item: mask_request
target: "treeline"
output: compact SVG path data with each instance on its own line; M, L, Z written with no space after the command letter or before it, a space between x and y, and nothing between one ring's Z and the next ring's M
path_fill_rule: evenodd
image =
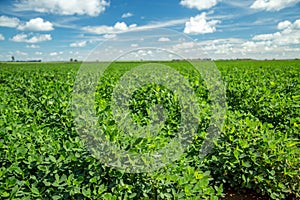
M42 62L42 60L17 60L15 61L7 61L10 62Z

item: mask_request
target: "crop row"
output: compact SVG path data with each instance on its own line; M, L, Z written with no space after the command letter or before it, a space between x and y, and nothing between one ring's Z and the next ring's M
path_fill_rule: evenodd
M199 156L199 151L202 147L211 118L210 95L200 74L187 62L179 61L163 63L182 73L195 93L200 110L198 117L199 126L189 146L178 160L152 172L134 174L109 167L91 155L90 150L76 129L72 104L72 93L80 63L50 63L28 64L0 63L0 196L4 199L217 199L225 195L223 189L230 187L242 192L250 190L267 195L273 199L285 199L289 197L300 197L300 61L216 61L226 87L227 110L224 125L219 139L209 154L203 160ZM178 132L181 118L178 97L167 87L155 84L147 84L135 91L129 103L131 119L140 127L146 127L153 119L150 114L154 105L160 104L168 111L161 132L154 137L142 138L134 138L123 133L114 118L111 101L118 80L128 71L143 63L113 63L98 83L95 98L95 108L99 125L106 128L104 132L107 140L133 153L155 152L172 141Z

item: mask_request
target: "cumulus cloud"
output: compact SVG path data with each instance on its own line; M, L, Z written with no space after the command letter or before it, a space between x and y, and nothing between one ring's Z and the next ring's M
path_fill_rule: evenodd
M23 55L24 56L28 55L28 53L17 50L15 53L15 54L19 55Z
M24 24L18 26L18 29L24 31L50 31L55 29L53 29L53 25L52 23L48 21L44 21L44 19L40 18L34 18Z
M33 45L26 45L26 48L32 48L33 49L40 48L40 46L32 44Z
M287 21L280 22L277 27L279 30L282 30L287 28L291 26L292 24L290 21L286 20Z
M254 41L268 41L275 45L285 45L300 44L300 18L293 23L289 21L284 21L279 23L277 27L280 31L274 33L266 34L255 35L253 38Z
M127 18L133 16L133 14L129 12L128 13L124 13L122 16L122 18Z
M131 47L135 48L139 46L138 44L131 44Z
M260 41L258 40L262 41L271 40L278 38L282 37L281 36L281 33L280 32L276 32L276 33L269 34L265 34L255 35L253 38L253 40Z
M53 56L57 56L59 54L56 52L52 52L48 55Z
M48 1L50 0L19 0L14 6L17 11L33 11L43 13L50 13L62 15L84 15L97 16L101 13L105 11L106 7L110 6L109 5L109 2L105 0L90 0L86 1L80 0L54 0Z
M293 6L294 5L300 2L300 0L256 0L251 6L251 8L260 10L273 11L278 11L287 7Z
M290 24L292 25L288 28L297 29L299 30L300 28L300 19L296 20L293 24Z
M52 38L50 34L44 34L31 36L23 33L15 35L13 38L12 38L9 40L16 42L21 42L32 43L36 43L41 42L48 41L52 40Z
M167 42L172 41L168 38L166 37L162 37L157 40L160 42Z
M85 47L87 42L86 41L83 41L79 42L75 43L77 42L73 43L72 44L71 42L70 47Z
M196 44L193 42L183 42L178 44L177 44L173 46L173 49L190 49L194 47L195 47Z
M28 53L18 50L14 51L9 51L8 53L12 55L25 56L29 55L28 54Z
M218 0L181 0L180 4L183 6L190 8L195 8L199 10L201 10L208 9L213 7L217 4Z
M113 26L105 26L107 25L97 26L92 27L90 26L84 27L83 30L91 33L102 34L112 34L124 32L128 30L129 28L137 26L136 25L127 27L129 26L124 22L118 22Z
M114 25L114 29L118 31L126 31L128 28L127 24L124 22L118 22Z
M11 40L15 42L25 42L28 38L29 37L25 34L18 34L14 36Z
M1 33L0 35L0 41L3 40L5 40L5 38Z
M0 26L4 27L8 27L13 28L18 26L20 21L19 20L18 18L5 16L0 16Z
M191 17L190 19L185 25L184 33L189 34L201 34L212 33L216 31L216 24L220 23L220 21L218 20L214 20L208 21L206 17L206 13L204 12L194 17Z
M114 34L106 34L102 37L106 39L111 39L116 37L118 35Z
M150 50L139 50L133 54L137 55L135 56L139 58L141 57L148 56L152 56L153 54L154 53Z
M251 39L247 40L238 38L222 38L224 39L208 40L201 41L195 42L182 42L173 46L173 51L187 58L195 59L200 58L225 59L247 58L258 59L271 59L275 58L282 59L291 59L299 57L299 48L297 45L281 44L277 44L270 40L260 40L255 41Z

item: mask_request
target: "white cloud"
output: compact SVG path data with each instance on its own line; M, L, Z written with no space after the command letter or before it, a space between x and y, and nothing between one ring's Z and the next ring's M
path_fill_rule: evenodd
M283 35L279 38L271 40L255 40L251 39L249 40L237 38L228 38L212 40L190 41L177 40L177 44L170 43L172 51L181 56L187 59L191 58L192 59L202 58L223 59L250 58L255 59L288 59L299 58L299 46L300 42L298 38L298 44L297 42L297 37L300 38L300 33L289 37L280 32ZM296 21L293 24L293 34L300 29L296 30ZM274 36L278 34L273 33Z
M129 27L129 28L133 28L137 27L137 24L131 24Z
M127 31L129 28L125 22L118 22L113 26L105 26L107 25L97 26L92 27L90 26L84 27L83 30L91 33L102 34L111 34L123 32Z
M20 30L27 31L49 31L53 30L53 25L52 23L48 21L44 21L44 19L40 18L34 18L24 24L18 26L19 31Z
M70 47L85 47L87 42L86 41L83 41L79 42L75 43L77 42L73 43L72 44L71 42Z
M131 44L131 47L135 48L139 46L138 44Z
M168 27L177 25L185 23L187 19L182 19L178 20L173 20L162 22L158 22L142 26L137 26L137 24L132 24L128 26L125 22L118 22L113 26L108 26L104 25L100 26L87 26L82 28L82 30L83 30L90 33L99 34L114 34L126 32L131 31L137 31L151 29Z
M255 35L253 38L254 41L270 41L272 44L277 45L283 46L297 44L299 45L300 43L300 18L293 23L286 21L280 22L277 27L280 31L280 32L271 33L269 34L265 34Z
M195 8L199 10L202 10L211 8L215 6L216 5L218 1L216 0L181 0L180 4L183 6L190 8Z
M26 42L28 40L28 36L25 34L18 34L16 35L12 38L11 39L12 41L17 42Z
M50 34L42 34L44 35L40 35L34 36L27 40L29 41L26 42L31 43L36 43L45 41L49 41L53 39L52 38Z
M268 34L264 34L256 35L252 38L254 39L252 40L261 41L273 40L273 39L281 37L281 33L280 32L276 32L277 33Z
M153 54L154 53L150 50L137 50L139 51L135 52L136 57L140 57L138 58L142 57L147 56L152 56Z
M62 15L84 15L97 16L101 13L105 11L106 7L108 7L110 3L105 0L90 0L86 1L80 0L50 0L52 1L46 0L20 0L14 5L17 11L34 11L42 13L50 13Z
M157 40L160 42L167 42L172 41L168 38L166 37L162 37Z
M242 44L241 45L241 50L240 48L241 54L246 55L255 55L260 54L265 55L269 54L273 52L275 53L277 51L278 47L279 46L273 45L271 44L273 43L266 41L255 42L251 41L247 41Z
M277 27L279 30L282 30L287 28L291 26L292 24L290 21L286 20L287 21L280 22Z
M128 30L128 27L126 23L124 22L118 22L114 25L114 29L118 31L124 31Z
M5 40L5 38L1 33L0 35L0 41L3 40Z
M42 55L44 53L40 52L35 52L35 55Z
M194 47L195 45L195 43L193 42L182 42L184 43L180 43L173 46L174 49L189 49Z
M296 29L300 29L300 19L296 20L293 24L293 28Z
M50 34L46 34L31 36L29 38L29 35L23 33L15 35L13 38L11 38L12 41L17 42L35 43L46 41L48 41L52 40L52 38Z
M28 55L28 53L17 50L15 53L15 54L19 55L24 56Z
M52 52L48 55L53 56L57 56L59 54L56 52Z
M128 13L124 13L122 16L122 18L127 18L133 16L133 14L129 12Z
M278 11L287 7L293 6L294 5L300 2L300 0L256 0L251 6L251 8L260 10L273 11Z
M175 49L178 54L183 55L187 58L202 58L225 59L247 58L258 59L271 59L275 58L280 59L290 59L299 57L299 47L295 46L291 46L287 44L276 44L272 41L259 41L247 40L236 38L229 38L225 39L210 40L191 43L181 44L176 45L183 48Z
M18 26L20 21L19 20L18 18L4 16L0 16L0 26L5 27L9 27L13 28Z
M105 34L103 37L106 39L111 39L116 37L118 35L114 34Z
M190 19L185 25L184 33L189 34L201 34L212 33L216 31L216 24L220 23L220 21L219 20L215 20L207 21L205 12L202 13L194 17L191 17Z
M178 25L183 24L185 23L187 19L180 19L178 20L163 21L159 22L153 23L142 26L137 27L134 29L132 30L143 30L159 28L169 27Z
M32 44L33 45L26 45L26 48L32 48L33 49L40 48L40 46Z

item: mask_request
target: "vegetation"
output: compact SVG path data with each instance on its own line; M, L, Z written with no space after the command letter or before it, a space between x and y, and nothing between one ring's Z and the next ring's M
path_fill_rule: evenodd
M300 61L250 61L216 61L227 88L227 110L225 124L219 139L210 153L204 159L200 159L199 152L210 121L210 97L202 77L185 61L176 61L163 63L177 70L188 80L198 98L198 102L201 108L199 115L200 124L192 143L178 160L154 172L133 174L111 168L105 165L91 155L85 143L76 131L72 106L72 93L80 63L0 63L0 195L2 199L207 199L217 199L223 196L223 188L231 187L237 190L243 191L250 189L269 196L273 199L284 199L290 196L300 197ZM118 127L112 116L111 99L114 88L120 78L128 71L144 62L112 63L99 81L95 98L99 125L106 126L105 136L111 141L132 152L155 151L168 143L176 135L180 118L178 99L168 88L153 84L146 85L135 91L130 103L131 117L137 125L144 126L151 121L148 111L152 104L160 103L169 110L163 131L150 141L132 139L117 131Z

